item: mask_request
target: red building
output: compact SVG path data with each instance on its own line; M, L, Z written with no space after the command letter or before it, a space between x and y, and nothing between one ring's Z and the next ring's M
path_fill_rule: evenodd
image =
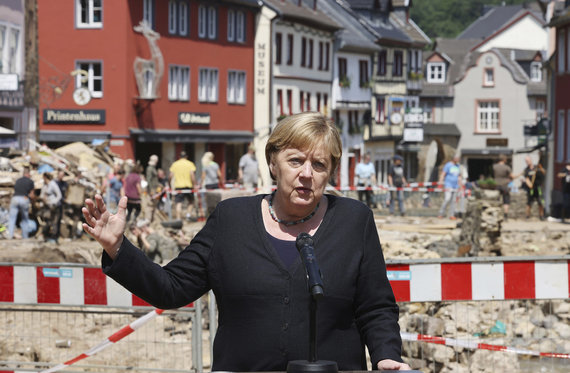
M117 1L89 0L51 0L38 3L40 98L39 140L54 148L73 141L109 140L109 149L122 157L139 160L145 165L151 154L158 154L161 167L167 168L183 148L197 164L204 151L212 151L229 179L237 177L237 163L253 136L253 82L255 17L260 8L256 0L205 1L183 0L139 0Z

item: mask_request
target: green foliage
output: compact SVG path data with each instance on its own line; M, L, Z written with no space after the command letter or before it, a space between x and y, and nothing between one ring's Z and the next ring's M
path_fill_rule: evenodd
M512 5L532 2L532 0L415 0L411 9L411 17L428 36L432 39L437 37L454 38L458 36L461 32L481 16L483 10L485 5L501 5L503 2L506 5Z
M351 83L351 81L349 77L348 76L344 76L340 78L339 82L339 86L343 88L347 88L350 87Z

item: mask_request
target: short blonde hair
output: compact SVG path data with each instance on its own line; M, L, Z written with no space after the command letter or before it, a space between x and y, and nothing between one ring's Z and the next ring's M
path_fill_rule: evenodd
M317 112L305 112L286 117L279 122L272 132L265 147L265 154L268 165L270 164L273 156L283 150L289 148L295 148L303 150L311 150L320 145L324 146L326 151L330 154L331 166L330 171L331 175L336 171L342 155L342 144L340 136L336 127L332 121L321 114Z

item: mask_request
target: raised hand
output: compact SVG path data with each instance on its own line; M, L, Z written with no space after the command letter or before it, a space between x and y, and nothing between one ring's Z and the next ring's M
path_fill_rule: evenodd
M85 206L81 209L86 222L82 224L84 230L97 241L112 259L115 258L122 242L126 226L126 215L127 197L123 196L120 200L118 206L118 210L116 214L112 214L108 211L101 195L97 194L94 201L91 199L85 199Z

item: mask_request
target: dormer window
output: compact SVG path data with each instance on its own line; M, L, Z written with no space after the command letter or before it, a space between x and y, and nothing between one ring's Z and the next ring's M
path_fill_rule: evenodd
M538 82L542 81L542 64L539 62L532 62L530 68L530 80L534 82Z
M444 83L445 81L446 67L444 62L429 62L427 65L427 79L428 83Z
M495 85L494 74L494 69L492 68L485 68L484 71L483 82L483 86L488 87L492 87Z

